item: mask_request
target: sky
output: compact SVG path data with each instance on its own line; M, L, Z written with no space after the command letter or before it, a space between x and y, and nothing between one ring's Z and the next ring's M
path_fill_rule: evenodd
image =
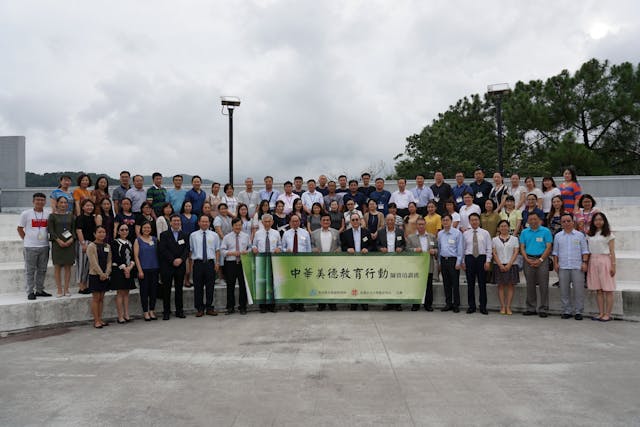
M197 174L224 182L228 180L228 117L221 114L220 95L239 96L241 104L234 114L234 177L237 184L249 175L259 182L267 173L280 182L298 175L310 178L320 174L358 176L366 169L382 175L393 172L394 156L404 151L406 137L420 130L463 96L485 92L488 84L545 79L565 69L572 71L591 58L640 63L640 1L627 1L371 1L243 0L233 1L72 1L0 0L0 135L25 135L27 170L40 173L64 170L100 172L115 176L123 169L147 175L153 172Z

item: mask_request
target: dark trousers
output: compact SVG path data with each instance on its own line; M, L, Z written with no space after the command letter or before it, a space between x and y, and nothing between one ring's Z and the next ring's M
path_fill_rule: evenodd
M194 260L193 267L193 273L192 277L194 285L194 301L195 309L200 312L204 311L205 309L213 309L214 286L215 280L215 264L213 260L210 260L206 262L199 260ZM202 300L206 291L206 303Z
M441 263L443 281L443 285L445 293L445 302L447 306L457 307L460 305L459 282L459 270L455 269L456 261L456 257L440 257Z
M225 280L227 285L227 301L226 306L227 310L233 310L235 306L235 286L237 281L239 285L239 309L246 309L247 303L247 298L246 287L241 263L237 263L233 260L231 261L226 261L223 267Z
M159 273L157 269L153 269L149 270L143 270L144 278L139 280L140 288L140 295L142 311L146 312L155 310L155 306L157 297L158 281Z
M403 209L398 208L397 211L397 215L401 216L403 218L408 215L409 215L409 211L408 208L401 208Z
M184 262L178 267L171 265L162 267L160 274L163 284L162 288L163 292L162 298L163 300L163 310L165 314L169 314L171 311L171 294L172 282L174 283L175 289L175 293L174 297L175 303L175 314L183 314L183 285L186 268Z
M426 206L421 206L423 207L417 207L417 212L420 216L424 216L423 217L427 215L427 210Z
M473 257L473 255L466 255L465 258L468 300L468 304L469 308L476 309L475 290L475 284L477 279L479 291L479 305L481 310L486 309L487 302L486 283L486 274L484 268L486 261L486 255L480 255L477 257Z
M425 308L429 308L432 307L433 301L433 273L429 273L427 283L425 295L424 306ZM415 308L419 308L419 304L413 304L414 309Z

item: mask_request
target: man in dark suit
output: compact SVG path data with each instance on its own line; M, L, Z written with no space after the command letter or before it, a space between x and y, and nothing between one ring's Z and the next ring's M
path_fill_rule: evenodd
M361 227L359 214L355 213L350 216L351 228L344 231L341 235L341 247L342 251L352 254L357 253L365 254L371 251L375 250L375 243L371 237L370 233L366 228ZM353 311L357 310L357 304L351 304L350 309ZM368 304L361 304L361 306L364 311L368 311Z
M378 251L384 253L399 253L405 250L406 242L403 232L395 226L395 216L391 214L387 214L385 218L385 227L377 232L376 245ZM386 304L383 308L384 312L393 309L398 311L402 311L402 304Z
M161 233L158 244L158 249L160 265L160 273L163 285L163 320L169 320L171 309L171 294L172 282L175 282L175 316L181 318L185 318L183 310L183 286L186 264L185 262L189 253L189 236L182 232L181 227L181 219L179 215L173 214L170 219L171 228Z

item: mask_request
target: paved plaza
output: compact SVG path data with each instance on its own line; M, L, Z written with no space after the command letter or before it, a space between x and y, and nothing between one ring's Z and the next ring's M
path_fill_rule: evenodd
M140 321L96 330L89 325L39 331L0 339L0 426L73 426L128 425L218 426L415 425L640 425L640 324L628 321L600 322L514 316L413 312L375 312L320 312L235 315L150 322Z

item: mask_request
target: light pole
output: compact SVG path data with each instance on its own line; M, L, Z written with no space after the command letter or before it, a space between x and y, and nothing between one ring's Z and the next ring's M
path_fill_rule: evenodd
M511 92L508 83L496 84L488 85L488 95L495 100L496 108L497 136L498 169L501 175L504 175L503 152L503 147L504 143L503 140L502 117L501 104L503 96Z
M240 105L240 98L233 96L221 96L222 112L223 116L224 115L228 115L229 119L229 183L233 185L233 115L234 109ZM227 112L226 114L225 113L225 107Z

